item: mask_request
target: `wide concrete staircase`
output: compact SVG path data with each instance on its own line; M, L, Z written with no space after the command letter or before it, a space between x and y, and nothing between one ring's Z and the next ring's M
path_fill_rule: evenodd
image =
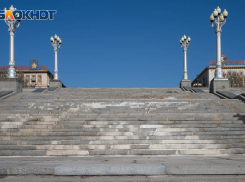
M93 89L71 88L63 88L56 91L51 91L43 93L21 93L13 96L7 99L0 100L0 156L76 156L121 155L211 155L234 154L245 154L245 104L239 100L227 99L222 100L210 93L196 93L184 92L177 88L153 89Z

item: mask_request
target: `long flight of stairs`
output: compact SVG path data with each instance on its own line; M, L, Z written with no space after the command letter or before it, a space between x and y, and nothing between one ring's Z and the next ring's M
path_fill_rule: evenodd
M9 98L0 100L0 156L87 156L110 155L211 155L234 154L245 154L245 104L239 100L233 99L222 100L210 93L195 93L185 92L178 88L152 89L146 89L142 88L136 89L93 89L71 88L62 88L56 91L50 91L42 93L23 93L17 94Z

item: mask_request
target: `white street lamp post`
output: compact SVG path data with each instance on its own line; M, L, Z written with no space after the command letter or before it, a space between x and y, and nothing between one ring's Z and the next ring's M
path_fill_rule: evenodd
M53 47L54 47L55 55L55 61L54 76L54 80L59 80L58 71L58 59L57 61L58 57L57 59L58 47L59 49L61 45L61 41L62 42L60 38L55 34L54 38L51 36L50 40Z
M181 39L180 42L182 49L183 47L184 57L184 71L183 69L184 73L183 76L183 80L188 80L187 69L187 57L186 52L187 54L187 49L189 45L191 39L190 37L186 38L185 34Z
M10 42L9 59L9 65L8 74L7 78L16 78L15 61L14 43L14 33L16 33L15 29L19 27L20 25L20 20L11 19L9 16L7 20L5 18L5 22L8 26L9 27L8 30L10 33ZM13 11L17 9L13 7L13 5L12 4L9 10L13 12ZM6 8L3 10L7 11Z
M221 67L221 36L222 28L226 22L226 18L228 15L228 11L227 13L226 8L221 15L221 10L218 6L211 15L210 18L212 29L213 27L216 31L215 30L216 36L216 64L215 77L216 79L220 79L224 78L223 75Z

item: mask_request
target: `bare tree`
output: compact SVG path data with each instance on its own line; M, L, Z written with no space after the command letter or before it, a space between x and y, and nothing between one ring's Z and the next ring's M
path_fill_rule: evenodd
M21 81L22 83L22 88L27 88L28 87L27 82L28 84L28 80L24 77L24 72L23 71L19 71L17 77L17 79Z
M244 87L244 83L243 83L245 79L245 76L241 75L240 75L236 72L230 72L230 75L227 75L228 79L230 83L230 86L233 87Z
M1 82L2 78L6 78L7 77L8 71L6 70L0 70L0 80Z

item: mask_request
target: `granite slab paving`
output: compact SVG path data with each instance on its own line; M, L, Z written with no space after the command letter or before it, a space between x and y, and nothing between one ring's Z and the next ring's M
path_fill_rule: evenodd
M236 97L236 96L238 96L233 93L226 91L217 91L217 93L222 95L223 96L228 97L226 98L232 99Z
M184 87L183 88L187 91L189 91L193 88L186 86Z
M57 89L59 87L50 87L49 86L48 91L53 91Z
M13 93L13 91L1 91L0 93L0 97L2 97L11 93Z
M38 88L35 90L31 92L36 93L40 93L44 91L45 90L47 89L45 88Z
M192 88L193 91L197 93L203 93L205 92L201 89L196 88Z
M146 175L150 176L159 175L245 175L245 158L242 154L238 156L152 156L135 156L123 157L119 156L115 157L0 157L0 175L37 175L72 176L76 175L81 176L99 176L124 175L128 176L133 175Z

